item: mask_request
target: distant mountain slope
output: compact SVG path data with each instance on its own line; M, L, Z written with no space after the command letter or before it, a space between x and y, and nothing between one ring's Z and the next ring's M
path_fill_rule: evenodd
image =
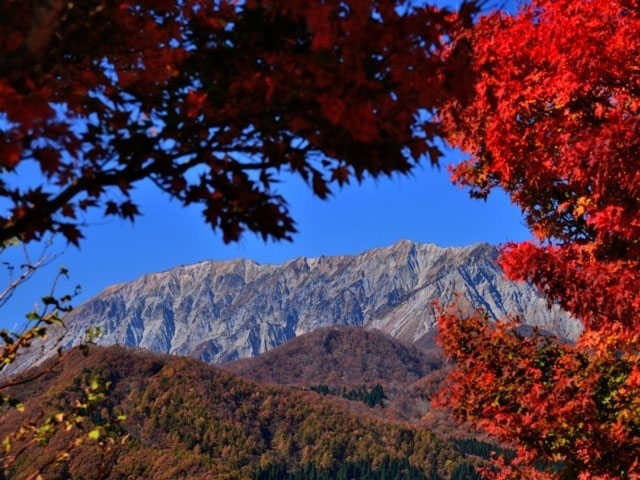
M402 385L406 386L420 379L443 365L442 357L434 352L425 352L412 345L404 343L378 330L366 330L362 327L324 327L299 336L256 357L238 360L223 365L223 369L260 381L280 384L305 386L317 384L326 384L334 386L349 386L378 383Z
M299 335L323 326L340 325L360 325L381 330L404 341L413 342L429 335L435 321L432 301L451 302L456 291L475 306L485 308L492 318L499 318L511 313L518 314L526 321L566 337L577 337L581 325L556 308L548 310L544 299L529 285L506 280L496 263L497 249L487 244L478 244L462 248L441 248L434 245L402 241L390 247L373 249L358 255L296 259L280 265L261 265L245 259L222 262L209 261L144 276L132 282L112 286L76 309L66 319L68 330L63 344L68 347L76 345L89 326L100 327L103 333L101 344L120 344L145 348L153 351L188 355L196 351L200 359L214 363L255 356Z
M129 441L115 447L114 456L106 465L106 479L201 480L218 479L235 480L255 478L260 466L265 472L282 467L292 474L300 470L322 472L324 476L306 478L341 478L336 474L343 464L363 465L373 471L382 464L405 468L409 465L423 475L410 477L387 475L348 478L450 480L455 472L466 465L450 443L438 439L427 430L355 414L344 408L346 401L281 387L258 385L195 360L176 356L165 356L116 347L94 347L86 359L78 350L72 351L57 370L11 392L21 398L27 398L25 414L14 411L0 415L0 438L26 420L73 402L84 383L96 373L112 381L112 388L100 411L91 415L91 421L99 423L109 411L123 413L128 417L122 425ZM101 459L88 441L74 453L70 462L57 465L44 477L51 480L75 480L94 478ZM70 442L69 433L59 432L46 447L30 447L19 458L8 478L24 478L62 451Z
M430 409L421 381L433 373L440 371L445 367L444 357L439 349L433 348L425 350L392 337L379 330L355 326L335 326L320 328L297 337L269 351L252 358L242 359L223 364L221 368L259 382L310 388L325 387L337 396L356 391L370 391L375 385L383 388L382 408L371 409L372 415L423 424L422 418ZM349 409L358 411L361 406L357 400L355 404L348 404ZM447 436L458 428L449 421Z

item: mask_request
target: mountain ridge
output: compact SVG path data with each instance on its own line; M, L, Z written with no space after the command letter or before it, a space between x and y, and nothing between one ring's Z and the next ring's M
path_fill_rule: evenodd
M299 335L323 326L340 325L359 325L379 330L409 343L428 337L435 323L434 300L446 305L457 298L458 292L474 307L484 308L493 320L514 312L528 322L567 338L579 336L580 324L556 307L549 310L544 299L531 285L506 280L497 263L498 249L484 242L464 247L446 247L403 240L391 246L373 248L359 254L295 258L281 264L261 264L244 258L222 261L208 260L142 276L135 280L110 286L71 312L66 319L68 328L62 343L67 348L77 345L88 327L98 327L104 332L99 344L120 344L144 348L157 352L190 355L197 351L199 359L214 363L255 356Z

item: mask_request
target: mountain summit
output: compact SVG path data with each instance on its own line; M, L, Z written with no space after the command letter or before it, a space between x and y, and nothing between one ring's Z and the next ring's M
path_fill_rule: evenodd
M432 301L437 300L446 305L459 293L474 306L484 308L492 318L498 319L509 314L518 314L527 323L541 327L564 337L575 338L581 331L581 325L558 308L548 309L542 296L530 285L506 280L496 262L498 248L485 244L445 248L404 240L389 247L372 249L356 255L326 256L311 258L302 257L277 265L262 265L250 260L206 261L144 276L132 282L111 286L73 311L66 319L68 329L64 343L67 348L78 343L88 327L98 327L104 332L98 343L135 346L158 352L193 355L212 364L258 355L296 336L324 326L339 325L356 325L379 329L406 342L417 342L429 335L436 321Z

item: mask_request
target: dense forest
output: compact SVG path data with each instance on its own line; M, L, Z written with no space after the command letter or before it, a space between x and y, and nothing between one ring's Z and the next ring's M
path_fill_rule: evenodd
M370 388L365 385L349 389L345 387L341 388L333 387L324 384L310 386L310 391L311 390L322 395L329 395L340 396L346 399L360 401L372 408L379 405L380 407L384 408L383 401L385 397L383 386L381 384L377 384Z
M441 478L435 473L428 477L420 470L413 466L406 460L385 460L376 468L369 462L364 461L343 463L339 468L329 469L317 469L311 464L293 473L289 473L285 465L272 466L266 469L258 469L254 480L440 480Z
M505 449L495 445L472 438L463 438L459 439L452 439L453 443L457 451L463 455L473 455L485 459L489 459L493 455L502 456L507 460L512 460L515 456L515 452L511 450Z
M483 477L476 471L476 467L472 464L468 462L463 462L457 466L450 476L450 480L482 480Z
M222 369L241 375L253 381L290 386L314 390L318 393L356 400L344 406L357 413L363 410L359 407L379 405L385 408L376 408L368 412L384 419L422 423L429 409L428 393L437 390L440 380L434 388L423 385L421 380L443 369L443 357L441 352L430 343L421 348L405 343L378 330L369 330L359 327L341 325L319 328L299 336L256 357L243 359L220 365ZM458 427L448 418L437 428L446 435L456 431ZM381 385L372 393L371 387Z
M386 460L376 468L366 461L343 463L338 469L317 469L312 463L294 472L288 472L286 465L274 465L265 469L259 468L253 480L445 480L435 472L428 477L420 470L414 467L406 460ZM466 461L458 464L447 480L482 480L481 476L477 473L474 465Z
M97 425L116 414L126 415L126 420L121 424L123 444L118 443L106 457L89 442L78 449L69 462L55 464L48 472L47 479L58 480L95 478L95 472L102 469L109 480L128 478L163 480L187 479L200 480L214 478L222 480L254 478L258 475L282 475L293 480L310 468L322 479L345 474L364 479L461 479L457 473L465 469L465 458L452 443L438 438L428 430L357 413L344 408L344 400L288 387L259 385L189 358L157 355L118 347L100 348L95 346L86 359L79 351L72 352L56 370L41 377L41 381L17 388L14 393L28 400L25 415L13 410L3 415L0 430L2 436L32 415L66 407L75 401L83 384L95 374L112 381L111 388L100 411L94 412L91 420ZM72 438L65 432L58 432L45 447L28 447L10 471L13 478L23 478L58 455Z

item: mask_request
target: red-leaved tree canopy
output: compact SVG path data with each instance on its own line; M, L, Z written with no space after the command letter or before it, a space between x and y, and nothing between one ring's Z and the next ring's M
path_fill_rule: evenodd
M441 322L443 343L449 355L458 361L453 386L443 398L459 418L472 422L518 448L520 454L516 464L486 475L499 478L539 478L593 479L638 478L640 468L640 182L640 8L636 2L625 0L535 0L513 17L498 12L481 20L472 35L475 96L469 103L451 102L440 112L450 141L470 154L469 159L452 170L455 181L471 188L472 194L484 198L493 188L502 188L521 209L538 242L506 245L501 262L510 279L531 281L542 290L550 302L555 302L582 321L587 331L575 346L552 344L540 336L522 340L508 327L491 328L479 313L446 311Z
M202 203L206 222L223 232L225 241L235 240L247 229L275 239L289 238L295 227L283 200L271 186L282 170L301 175L321 199L329 195L331 183L341 184L368 175L404 173L423 157L437 163L440 153L432 140L440 133L429 112L470 84L464 75L468 49L462 42L452 55L443 55L447 42L472 23L473 5L464 5L458 14L427 6L415 8L400 0L248 0L242 3L229 0L156 0L69 2L62 0L8 1L0 7L0 164L0 198L7 209L0 216L0 243L16 237L23 241L41 238L47 232L62 232L70 242L78 244L80 211L98 207L108 214L132 219L140 212L130 194L134 183L146 178L185 204ZM19 172L28 162L34 162L47 180L17 187L5 173Z

